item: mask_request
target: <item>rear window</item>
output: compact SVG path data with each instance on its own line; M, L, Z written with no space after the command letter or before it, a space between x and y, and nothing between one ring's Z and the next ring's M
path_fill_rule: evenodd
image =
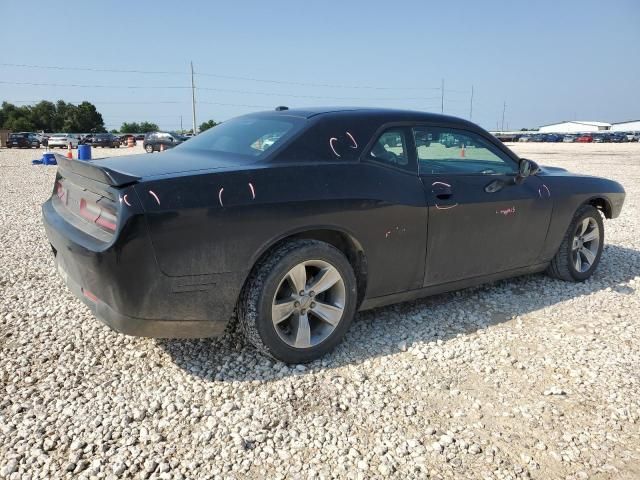
M205 150L240 155L253 158L259 158L291 136L301 126L304 120L294 117L280 116L276 117L256 116L245 116L229 120L212 128L182 144L179 148L194 150Z

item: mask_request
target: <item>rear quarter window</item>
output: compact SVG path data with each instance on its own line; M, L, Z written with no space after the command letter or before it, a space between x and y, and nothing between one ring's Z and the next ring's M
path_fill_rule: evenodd
M352 161L358 159L374 133L375 127L352 117L336 117L321 118L311 120L312 124L278 156L277 161Z

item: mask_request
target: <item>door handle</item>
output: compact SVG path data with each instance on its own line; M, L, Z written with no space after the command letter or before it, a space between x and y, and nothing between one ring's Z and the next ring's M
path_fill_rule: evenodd
M452 188L449 184L442 182L432 182L432 192L436 198L442 200L446 200L450 199L453 194Z

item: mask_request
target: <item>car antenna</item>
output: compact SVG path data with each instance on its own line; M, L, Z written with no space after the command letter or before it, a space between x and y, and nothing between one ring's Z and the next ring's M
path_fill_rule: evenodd
M289 107L285 106L278 106L274 109L277 111L282 111L289 110Z

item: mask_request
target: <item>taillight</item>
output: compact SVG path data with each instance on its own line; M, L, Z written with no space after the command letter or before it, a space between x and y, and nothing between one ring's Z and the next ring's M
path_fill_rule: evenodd
M95 303L99 302L98 301L98 298L90 291L86 289L83 286L82 291L83 295L90 300Z
M65 203L66 203L66 196L67 192L60 181L56 181L55 185L56 189L56 194L61 201Z
M98 205L97 203L81 198L80 203L80 216L89 221L99 226L103 229L112 233L116 231L117 217L115 213Z

